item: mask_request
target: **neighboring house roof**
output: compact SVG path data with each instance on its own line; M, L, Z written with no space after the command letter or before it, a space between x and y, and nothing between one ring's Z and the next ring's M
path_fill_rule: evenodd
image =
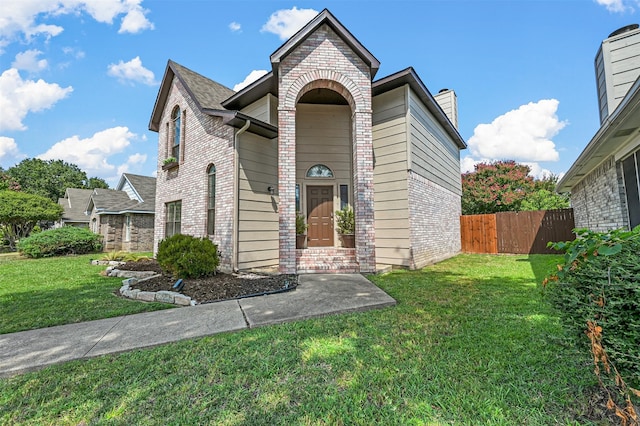
M58 204L62 206L64 210L62 218L62 222L84 222L88 223L89 219L85 212L85 209L93 191L90 189L85 189L67 188L64 197L58 200Z
M586 176L610 156L634 138L638 138L640 123L640 76L634 83L613 113L606 118L599 129L570 168L558 183L556 189L559 193L568 192Z
M438 103L431 94L412 67L409 67L403 70L376 81L372 83L372 95L375 96L408 84L411 88L418 96L422 102L444 128L460 149L466 149L467 145L455 127L451 122Z
M86 211L90 212L95 209L97 215L104 214L146 213L151 214L155 213L155 178L151 177L129 174L124 173L116 189L94 189L86 206Z

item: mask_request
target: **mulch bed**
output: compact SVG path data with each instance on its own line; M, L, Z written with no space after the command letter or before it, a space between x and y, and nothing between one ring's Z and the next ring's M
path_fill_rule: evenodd
M216 275L202 278L183 278L184 288L179 292L190 297L198 303L207 303L229 299L235 299L249 296L266 294L293 289L297 286L297 277L293 275L236 274L217 273ZM163 275L162 276L144 280L130 286L134 289L157 292L162 290L175 291L172 287L178 279L174 277ZM152 271L163 274L156 260L151 260L142 260L135 262L129 262L117 268L122 270L143 271Z

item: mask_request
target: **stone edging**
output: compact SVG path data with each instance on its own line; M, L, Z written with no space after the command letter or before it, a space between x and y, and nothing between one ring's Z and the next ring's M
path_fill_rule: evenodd
M137 278L129 278L124 280L123 279L123 284L119 291L122 296L130 299L151 302L158 302L175 304L181 306L194 306L198 302L183 294L171 291L159 291L157 292L143 291L139 289L131 289L131 286L139 281ZM155 275L152 277L159 276L161 275Z

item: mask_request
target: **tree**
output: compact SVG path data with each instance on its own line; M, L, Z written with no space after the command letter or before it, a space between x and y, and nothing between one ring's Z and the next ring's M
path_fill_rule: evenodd
M528 166L509 160L490 163L480 163L475 166L475 171L462 174L462 214L482 214L509 211L542 210L564 208L569 206L568 196L555 193L555 188L558 178L554 175L537 180L529 176L530 170Z
M0 191L6 190L19 191L21 188L18 182L0 168Z
M521 205L523 211L532 210L547 210L568 208L570 206L568 194L559 194L554 191L558 180L558 176L552 175L539 180L535 180L534 183L535 187L533 192L528 195Z
M107 182L99 178L95 178L87 179L86 173L74 164L67 163L62 160L50 160L46 161L35 158L24 160L15 166L8 169L7 173L19 183L23 191L29 193L44 196L56 202L58 199L63 197L67 188L91 189L96 188L108 188Z
M534 188L533 178L529 176L530 168L525 165L519 164L514 161L498 161L491 163L480 163L475 165L475 171L462 174L462 214L483 214L504 211L520 211L521 203Z
M0 231L5 239L9 242L10 249L15 251L15 245L17 240L29 236L35 225L42 221L55 221L61 219L64 210L61 206L47 198L37 195L14 191L5 190L0 192Z
M86 189L94 189L99 188L108 189L109 187L108 183L104 180L100 178L96 177L91 177L90 179L89 177L86 187Z

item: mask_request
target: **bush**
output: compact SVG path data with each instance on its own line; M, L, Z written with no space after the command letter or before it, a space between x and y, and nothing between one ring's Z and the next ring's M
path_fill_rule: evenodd
M609 362L616 367L621 377L630 385L636 388L640 387L640 358L638 350L640 344L640 226L632 231L616 230L604 233L597 233L583 229L575 230L578 238L574 241L551 244L556 249L565 251L564 264L558 266L558 272L545 282L550 290L549 294L552 300L562 313L566 322L578 333L582 336L586 333L591 340L591 347L596 365L601 362L606 372Z
M185 278L196 278L208 276L215 274L219 263L218 252L217 246L208 239L204 238L198 238L186 235L177 234L161 241L159 245L156 258L163 271L176 277Z
M102 251L102 237L85 228L71 227L62 227L41 232L21 240L17 246L18 250L26 256L34 258L47 257L71 254L84 254Z

